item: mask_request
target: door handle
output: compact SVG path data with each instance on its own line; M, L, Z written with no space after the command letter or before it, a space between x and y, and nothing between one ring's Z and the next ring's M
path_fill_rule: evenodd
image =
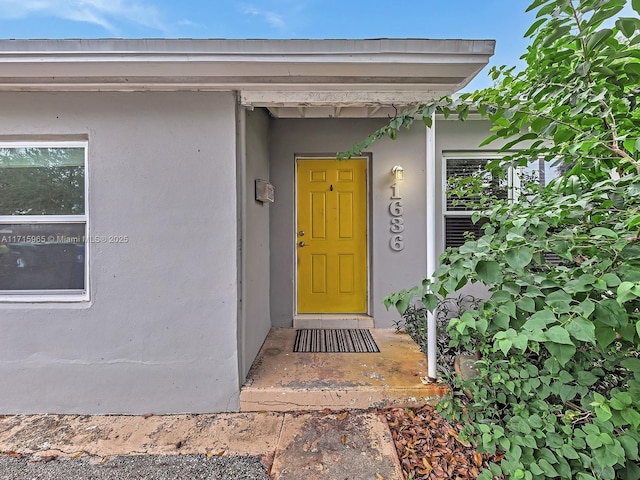
M300 236L304 236L305 234L304 230L300 230L302 231L299 231L298 235Z
M304 241L300 241L298 244L299 247L305 247L306 245Z

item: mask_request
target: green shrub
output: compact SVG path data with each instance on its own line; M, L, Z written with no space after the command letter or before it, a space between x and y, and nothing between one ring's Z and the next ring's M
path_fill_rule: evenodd
M615 18L628 2L619 0L537 0L528 8L537 12L536 20L527 33L533 41L523 57L528 66L521 73L504 67L493 70L496 87L464 95L455 101L447 98L417 106L394 120L347 154L355 153L386 134L395 139L397 129L410 125L418 113L429 127L433 111L457 115L462 121L473 108L493 122L492 135L486 142L503 140L504 161L489 165L495 175L510 167L521 168L540 158L560 164L562 176L543 188L532 186L515 202L492 200L474 219L486 219L483 236L443 253L440 270L418 287L391 294L384 302L403 313L416 298L429 310L471 282L488 286L489 298L449 321L450 348L480 351L479 377L456 385L471 394L471 402L452 395L439 406L450 419L465 423L463 434L483 451L497 453L502 462L481 473L482 480L502 475L511 479L640 479L640 255L640 64L640 0L631 1L636 16ZM474 188L473 180L458 188Z
M448 377L453 373L455 356L462 354L469 354L475 345L464 346L460 345L452 346L447 328L451 319L460 317L465 310L477 308L481 300L470 295L459 295L447 299L438 303L434 313L436 317L437 331L436 343L437 347L438 369L440 373ZM422 352L426 355L428 348L427 317L428 309L420 303L413 303L408 305L402 314L401 319L395 322L394 325L397 331L405 331L419 346Z

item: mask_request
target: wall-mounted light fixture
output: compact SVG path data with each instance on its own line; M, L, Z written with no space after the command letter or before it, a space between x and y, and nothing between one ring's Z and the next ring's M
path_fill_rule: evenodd
M391 173L397 181L403 180L404 176L404 171L403 167L399 165L395 165L391 170Z

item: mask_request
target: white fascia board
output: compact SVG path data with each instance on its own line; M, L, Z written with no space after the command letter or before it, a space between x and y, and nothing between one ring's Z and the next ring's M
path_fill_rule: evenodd
M244 57L251 55L282 55L288 57L294 55L322 55L337 54L341 55L374 54L435 54L454 55L471 54L492 55L495 47L495 40L429 39L330 39L318 40L206 39L43 39L41 40L0 40L0 54L16 53L22 55L27 53L48 55L54 53L76 55L91 53L126 55L174 54L179 55L236 55Z

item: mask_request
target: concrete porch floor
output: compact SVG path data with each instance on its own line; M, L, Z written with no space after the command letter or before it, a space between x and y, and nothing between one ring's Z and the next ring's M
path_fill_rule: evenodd
M274 411L362 409L385 406L391 404L397 405L436 402L446 391L446 387L438 384L423 384L420 378L427 375L426 358L408 335L389 329L371 329L372 334L381 353L293 353L296 329L275 329L269 333L249 373L240 395L240 411Z

